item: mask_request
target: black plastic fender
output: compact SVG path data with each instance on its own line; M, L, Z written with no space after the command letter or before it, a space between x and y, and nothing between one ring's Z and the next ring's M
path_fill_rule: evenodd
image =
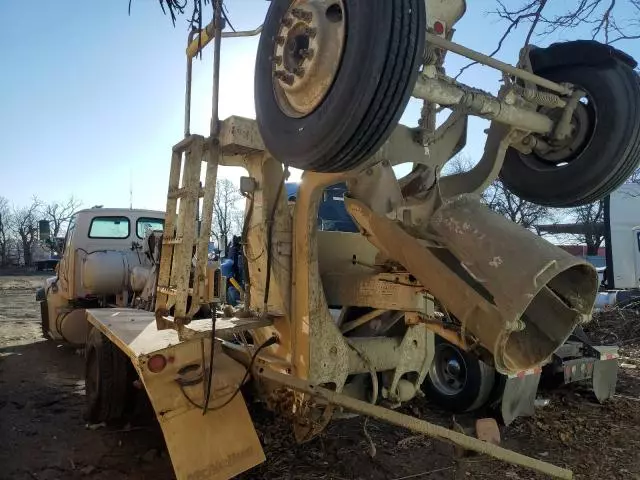
M607 63L613 60L621 61L633 69L637 68L638 63L634 58L626 53L611 46L592 40L579 40L567 42L555 43L545 48L532 46L530 53L530 59L534 73L541 74L545 71L567 66L586 65L594 66L600 64Z

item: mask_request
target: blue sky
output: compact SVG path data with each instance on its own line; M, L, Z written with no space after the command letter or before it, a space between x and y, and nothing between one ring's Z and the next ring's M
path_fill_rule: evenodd
M98 204L114 207L129 205L130 178L133 178L133 207L164 209L171 146L182 137L185 64L184 50L187 31L186 18L179 18L175 29L159 7L157 0L133 0L131 16L127 15L128 0L92 1L68 0L57 1L34 0L27 2L0 2L0 138L3 147L0 156L0 195L18 204L27 203L33 194L45 201L62 200L73 194L86 206ZM253 68L257 39L224 39L223 44L220 114L223 119L231 114L253 117ZM494 48L502 27L496 18L485 14L494 4L491 0L469 0L467 15L457 24L456 41L487 53ZM192 132L207 133L211 106L210 92L211 62L206 58L195 63ZM227 0L230 17L237 29L254 28L260 24L268 7L266 0ZM477 87L493 91L498 87L499 74L483 67L473 67L461 79ZM466 152L475 160L480 156L484 142L484 122L475 119L471 124ZM507 45L498 57L506 61L515 62L524 34L523 30ZM413 126L418 118L420 104L412 100L401 122ZM538 43L589 36L584 30L563 32ZM622 42L618 46L640 59L640 42ZM456 72L466 61L450 53L447 65L450 73ZM235 179L242 173L236 169L223 169L220 175Z

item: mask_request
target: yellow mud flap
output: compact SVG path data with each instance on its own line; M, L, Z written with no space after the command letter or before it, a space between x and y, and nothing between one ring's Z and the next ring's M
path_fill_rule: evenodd
M227 480L263 462L265 457L243 399L239 394L230 404L218 411L209 412L203 416L202 411L194 409L164 421L160 421L177 479L182 480Z
M161 427L177 480L227 480L266 460L241 392L236 392L246 372L245 367L222 352L221 346L216 343L213 365L212 385L207 412L203 414L210 359L210 338L205 334L180 342L174 330L157 330L153 312L129 309L87 309L87 319L130 357L143 382Z

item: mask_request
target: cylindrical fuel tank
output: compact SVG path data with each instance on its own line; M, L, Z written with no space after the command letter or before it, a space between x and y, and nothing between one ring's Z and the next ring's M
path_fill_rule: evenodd
M59 313L55 319L55 328L65 341L74 345L81 345L85 343L89 324L86 319L86 314L85 309L75 309L75 310Z
M131 289L137 293L141 292L144 288L148 281L151 273L151 269L146 267L140 266L134 266L131 272L130 281Z
M81 270L82 286L87 294L100 295L112 295L117 294L128 288L129 282L129 263L125 252L115 251L92 252L83 259Z

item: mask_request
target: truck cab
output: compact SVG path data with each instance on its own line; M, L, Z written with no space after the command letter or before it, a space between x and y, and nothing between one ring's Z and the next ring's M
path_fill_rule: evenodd
M150 261L144 252L143 244L148 231L162 230L164 222L164 212L149 210L94 207L76 212L70 221L65 238L62 257L56 269L56 276L46 279L44 287L38 290L36 297L41 306L42 328L44 337L76 345L84 343L87 326L84 309L128 304L127 294L134 283L141 283L139 267L148 266Z
M606 287L611 290L636 290L640 288L640 185L629 183L622 186L605 199L604 206L605 241L606 247Z

